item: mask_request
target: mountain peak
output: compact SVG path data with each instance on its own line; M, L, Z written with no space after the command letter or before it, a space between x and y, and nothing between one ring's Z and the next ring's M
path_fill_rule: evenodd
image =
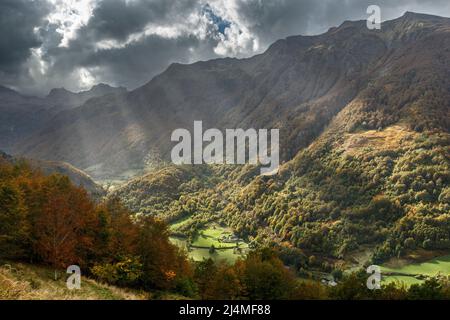
M14 90L10 88L3 86L0 85L0 93L18 94L19 93Z
M424 14L420 14L415 12L410 11L406 11L403 15L402 17L405 18L413 18L417 17L421 15L428 16Z
M441 17L433 15L418 13L410 11L406 11L402 17L400 18L413 19L424 19L437 18L435 17L439 18Z
M396 21L417 22L434 22L447 21L450 19L445 17L435 15L419 13L408 11L406 11L403 15L397 19L392 20L392 21Z
M91 90L95 88L100 88L105 87L109 88L113 87L108 84L104 83L99 83L95 85L93 86L92 86Z
M100 83L95 85L89 90L84 92L91 93L107 93L119 91L126 91L127 89L123 87L114 87L104 83Z
M74 93L68 90L63 87L59 88L57 88L51 89L47 97L52 98L50 97L64 96L69 94L70 95L74 94Z
M75 93L64 88L55 88L51 90L47 97L51 99L59 98L63 98L79 96L79 97L84 96L101 96L109 93L118 92L125 92L127 89L123 87L113 87L104 83L100 83L93 86L88 90Z
M91 92L99 90L105 90L114 89L113 87L107 84L103 83L99 83L97 84L93 86L92 86L90 90L86 90L89 92Z

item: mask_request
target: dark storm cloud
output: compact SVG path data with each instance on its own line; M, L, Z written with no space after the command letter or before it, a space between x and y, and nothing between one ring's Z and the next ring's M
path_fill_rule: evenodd
M201 7L196 0L182 1L168 1L164 0L144 1L105 0L99 2L94 10L88 23L79 30L75 39L71 40L67 47L57 47L49 48L44 58L52 62L51 78L59 80L57 82L70 87L66 82L72 81L71 77L63 76L80 67L95 70L95 75L100 81L115 85L125 86L129 88L134 88L145 83L158 73L162 72L171 62L191 62L197 59L207 59L214 55L212 48L217 41L210 39L201 39L184 31L175 37L167 37L156 34L147 35L136 41L126 42L129 36L143 31L148 24L171 26L181 21L193 13L201 12ZM99 43L103 40L114 40L116 45L109 48L99 48ZM121 41L126 44L120 45Z
M264 44L283 37L287 35L304 33L308 28L310 21L310 17L314 16L317 12L321 1L309 0L284 0L266 1L252 0L248 1L244 0L238 0L237 3L239 12L242 17L249 25L251 31L257 34Z
M2 34L0 41L0 84L10 84L28 92L43 93L56 86L63 86L73 90L84 88L79 71L83 69L88 71L94 82L102 82L134 88L146 82L173 62L185 63L214 58L223 55L250 56L263 51L276 40L292 35L321 33L333 26L340 25L344 20L367 19L366 8L374 3L381 7L383 19L393 19L408 11L450 16L450 0L377 0L169 0L97 0L90 16L76 31L65 45L60 45L63 38L60 30L64 29L66 22L47 22L44 18L49 6L44 0L0 0L0 30L13 30ZM28 58L32 47L41 47L39 60L27 61L27 68L18 69ZM151 31L147 34L143 32L150 26ZM41 62L45 62L46 68L42 69ZM32 31L39 26L37 34ZM165 30L156 30L155 26Z
M21 66L31 54L30 49L39 47L42 42L37 33L34 32L34 28L39 26L43 23L43 19L51 8L45 1L15 0L2 0L0 3L0 28L1 32L0 43L0 72L8 74L13 74L18 72Z
M100 67L101 77L102 81L120 86L125 86L129 88L134 88L150 80L151 77L163 71L169 65L173 62L179 62L186 63L190 62L190 48L200 49L206 45L200 42L197 38L188 36L178 37L175 39L168 39L155 35L151 35L141 41L130 44L122 48L117 48L92 51L86 54L78 61L78 65L88 68ZM64 60L63 65L68 65Z
M195 0L176 1L158 0L154 1L138 0L131 1L117 0L102 0L93 11L93 15L86 27L87 30L94 35L96 39L103 39L107 38L121 40L125 40L127 36L133 33L141 31L148 23L166 23L169 21L176 21L180 16L195 9L198 4Z

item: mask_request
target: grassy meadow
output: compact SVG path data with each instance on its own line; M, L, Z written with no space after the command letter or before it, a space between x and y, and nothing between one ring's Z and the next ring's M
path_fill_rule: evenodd
M438 275L446 276L450 276L450 255L438 257L431 260L419 263L414 263L406 264L394 267L382 266L382 273L387 273L390 275L383 276L383 280L385 283L396 282L402 282L409 286L413 284L418 284L423 282L426 277L430 277Z
M227 243L220 241L221 238L229 236L233 234L230 229L213 224L204 228L199 231L197 236L193 240L189 248L188 253L189 257L195 261L200 261L211 258L215 261L220 261L224 260L228 263L234 263L239 258L245 256L245 253L248 249L248 244L243 241L234 241ZM188 249L187 239L175 237L171 237L171 241L179 247ZM187 223L188 219L185 219L177 222L171 225L171 229L173 230L181 226L182 224ZM210 252L213 245L215 249L214 252ZM234 248L238 247L242 251L240 252Z

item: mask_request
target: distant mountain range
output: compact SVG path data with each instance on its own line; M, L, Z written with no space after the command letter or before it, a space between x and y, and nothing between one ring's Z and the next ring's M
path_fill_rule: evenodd
M124 88L114 88L104 84L100 84L93 87L88 91L76 93L71 92L63 88L58 89L54 89L44 98L23 95L11 89L0 86L0 148L9 152L17 149L17 144L21 144L25 140L32 136L49 125L48 122L57 114L62 111L69 110L81 106L90 99L111 94L123 94L128 91Z
M226 128L280 128L281 151L283 162L292 159L302 148L306 147L330 125L351 130L357 128L376 129L400 122L418 130L433 129L448 131L450 127L450 73L449 52L450 19L408 12L400 18L383 23L381 30L367 30L365 21L347 22L321 35L313 36L297 36L277 41L264 53L248 59L220 59L187 65L175 64L143 86L133 91L101 85L77 94L54 88L46 98L26 97L6 88L0 89L0 148L9 152L37 159L64 161L86 170L96 178L116 175L131 169L142 169L148 159L157 156L167 160L171 149L170 134L176 128L192 128L193 120L203 120L205 127Z

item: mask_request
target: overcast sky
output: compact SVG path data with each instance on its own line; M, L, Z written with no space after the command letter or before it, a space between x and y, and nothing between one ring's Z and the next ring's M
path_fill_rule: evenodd
M395 19L407 10L450 17L450 0L444 0L264 0L16 0L0 0L0 85L7 86L28 94L45 95L53 87L64 87L73 91L83 90L101 82L133 89L145 83L173 62L187 63L225 56L246 57L262 52L275 40L292 35L323 33L330 27L339 25L345 20L367 19L366 9L371 3L381 6L383 20Z

